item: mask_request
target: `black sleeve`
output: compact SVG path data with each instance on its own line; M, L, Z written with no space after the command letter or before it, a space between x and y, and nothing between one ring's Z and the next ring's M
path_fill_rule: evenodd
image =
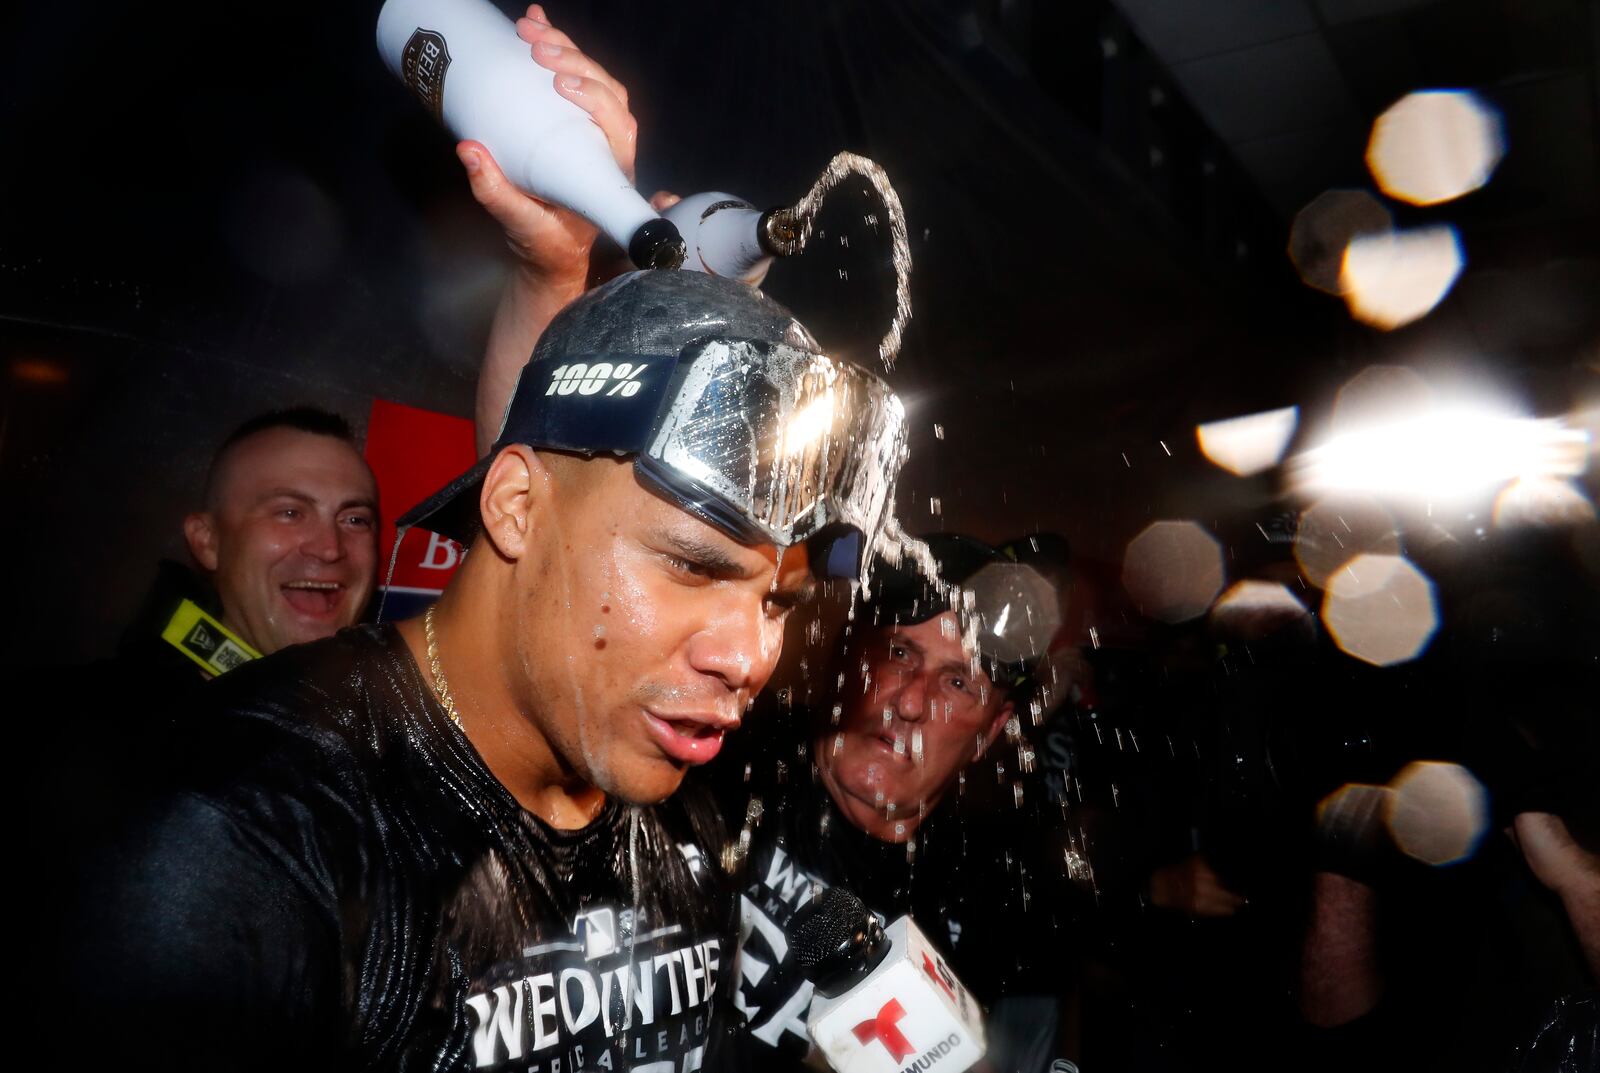
M62 982L77 1009L94 1012L81 1025L88 1037L75 1045L98 1062L133 1068L300 1071L332 1065L340 1047L336 1017L341 1005L336 915L312 859L292 854L275 838L204 797L180 793L154 807L147 821L124 828L130 833L91 862L69 922Z

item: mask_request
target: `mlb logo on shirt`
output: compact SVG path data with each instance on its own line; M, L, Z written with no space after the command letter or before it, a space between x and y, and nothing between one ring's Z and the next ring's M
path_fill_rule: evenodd
M605 907L578 914L574 921L573 934L583 946L585 960L592 960L614 953L618 947L618 935L616 915L612 908Z

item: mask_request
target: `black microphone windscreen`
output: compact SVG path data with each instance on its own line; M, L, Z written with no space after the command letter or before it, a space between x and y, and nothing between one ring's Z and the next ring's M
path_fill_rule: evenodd
M865 905L856 895L841 887L833 886L797 911L788 928L790 946L804 975L811 979L816 967L848 946L852 938L860 929L869 912Z

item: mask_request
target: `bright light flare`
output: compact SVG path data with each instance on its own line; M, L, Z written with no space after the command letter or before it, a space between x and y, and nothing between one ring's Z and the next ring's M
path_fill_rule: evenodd
M1389 829L1396 845L1410 857L1434 866L1448 865L1472 856L1487 829L1489 815L1487 790L1469 771L1459 765L1436 761L1418 761L1407 766L1389 783L1393 793L1389 815Z
M1387 331L1401 327L1425 316L1446 296L1463 269L1464 258L1455 229L1447 225L1404 232L1358 236L1346 247L1339 281L1349 312L1359 321Z
M1125 554L1122 578L1124 586L1138 604L1143 614L1168 623L1185 622L1204 614L1223 587L1224 571L1222 548L1214 538L1195 522L1165 520L1153 523L1131 541Z
M1434 205L1457 198L1485 185L1505 151L1502 123L1498 112L1470 92L1437 90L1410 93L1380 115L1373 125L1366 156L1367 165L1381 189L1390 197L1416 205Z
M1364 554L1352 559L1329 579L1321 613L1326 629L1342 652L1377 666L1389 666L1416 658L1426 647L1439 624L1432 583L1415 566L1400 556Z
M1273 468L1281 459L1297 427L1298 407L1289 407L1198 425L1196 429L1197 442L1205 457L1214 464L1238 476L1248 476Z
M1558 419L1533 419L1469 407L1441 407L1405 419L1391 421L1344 433L1296 458L1295 480L1300 489L1313 492L1358 491L1383 496L1446 502L1489 490L1505 481L1521 478L1572 477L1582 473L1587 463L1588 437L1586 431L1568 428Z
M784 456L792 456L802 453L832 426L834 417L834 400L832 388L804 407L790 419L784 433Z

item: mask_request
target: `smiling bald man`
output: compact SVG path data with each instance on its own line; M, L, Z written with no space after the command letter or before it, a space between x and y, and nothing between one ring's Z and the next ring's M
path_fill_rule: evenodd
M377 564L378 493L375 478L358 449L349 423L335 412L302 406L262 413L242 423L223 440L211 459L198 507L183 519L182 532L190 562L161 561L154 581L120 637L116 658L95 664L76 685L107 702L121 695L144 697L137 707L169 715L203 684L247 662L293 645L323 639L362 620L375 588Z
M190 552L217 589L223 626L262 655L325 637L357 621L373 591L376 566L377 490L373 474L354 445L348 425L338 416L307 407L266 414L245 423L224 442L211 465L202 509L187 516L183 530Z

